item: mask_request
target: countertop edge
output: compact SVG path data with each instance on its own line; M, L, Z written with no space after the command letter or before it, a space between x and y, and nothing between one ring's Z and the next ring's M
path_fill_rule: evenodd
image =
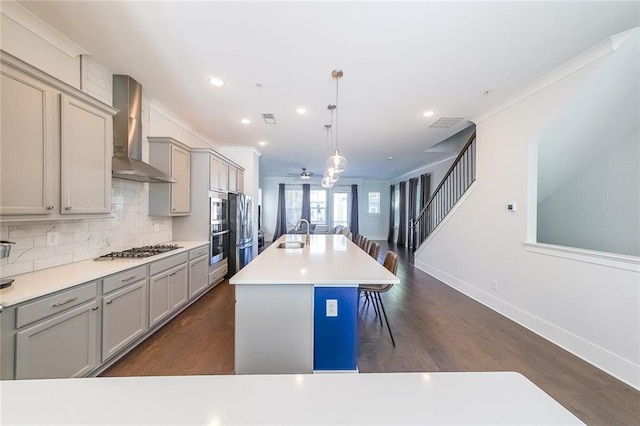
M207 241L170 241L162 244L178 244L181 248L157 255L142 259L96 261L90 259L12 276L16 280L12 286L0 290L0 307L7 308L60 291L66 290L95 280L99 280L124 271L145 265L179 254L208 245ZM15 286L26 285L36 282L40 282L46 280L53 280L50 284L37 289L30 292ZM95 272L90 271L92 265L96 268ZM17 290L17 294L11 295ZM58 277L53 278L57 273Z

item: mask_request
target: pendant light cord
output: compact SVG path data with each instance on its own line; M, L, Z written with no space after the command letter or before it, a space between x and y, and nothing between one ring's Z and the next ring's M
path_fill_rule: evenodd
M336 125L335 134L335 139L336 151L338 151L338 104L339 106L338 99L338 95L339 91L338 90L339 78L336 78L336 104L335 102L336 108L336 122L335 127Z

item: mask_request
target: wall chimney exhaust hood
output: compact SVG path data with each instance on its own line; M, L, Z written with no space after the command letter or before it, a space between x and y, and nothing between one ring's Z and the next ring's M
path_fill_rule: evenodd
M142 116L141 112L142 100L142 86L135 80L127 75L113 75L113 106L120 110L113 119L114 135L114 155L112 161L112 177L142 182L167 182L171 183L176 182L172 177L142 161Z

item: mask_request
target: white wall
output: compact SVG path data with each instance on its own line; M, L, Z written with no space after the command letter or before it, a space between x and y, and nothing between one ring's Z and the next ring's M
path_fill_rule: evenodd
M538 137L538 214L537 227L538 241L547 243L636 256L640 255L640 34L636 30L597 71L572 99L568 101L550 125Z
M638 258L621 259L525 243L531 219L535 222L535 202L532 215L529 208L531 193L535 201L535 185L530 184L531 147L537 136L558 114L562 108L616 52L607 56L579 69L570 70L550 84L537 90L477 124L477 180L465 200L417 253L415 265L421 269L520 323L633 386L640 389L640 263ZM515 201L520 206L517 213L506 212L506 204ZM491 290L492 279L497 281L498 290Z
M388 234L390 197L389 190L390 186L389 181L381 181L365 180L358 186L359 216L359 232L370 240L387 240ZM381 196L381 210L380 214L368 214L368 192L380 192Z

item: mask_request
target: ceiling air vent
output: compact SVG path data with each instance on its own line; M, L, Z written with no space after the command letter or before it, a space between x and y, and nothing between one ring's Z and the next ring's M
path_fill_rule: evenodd
M457 124L465 118L462 117L441 117L436 121L428 127L441 128L448 128L452 127Z
M276 124L276 122L274 114L270 113L263 113L261 114L263 118L263 119L266 124Z

